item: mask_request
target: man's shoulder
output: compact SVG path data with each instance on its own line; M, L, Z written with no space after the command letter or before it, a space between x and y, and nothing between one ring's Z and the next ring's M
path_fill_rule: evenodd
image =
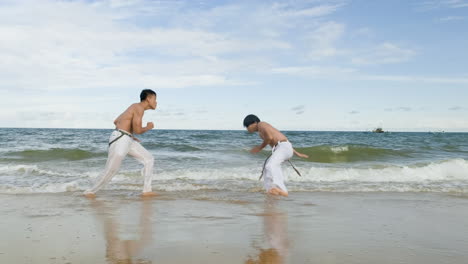
M136 103L132 104L129 108L129 109L140 112L144 110L144 108L140 105L142 104Z
M259 131L262 132L272 131L273 128L269 123L262 121L263 122L259 122L257 126Z
M266 122L260 122L264 124L260 124L259 122L259 130L260 129L264 131L274 132L278 132L282 133L280 131L270 124Z
M258 123L258 126L261 127L265 128L268 127L272 127L268 122L262 121Z

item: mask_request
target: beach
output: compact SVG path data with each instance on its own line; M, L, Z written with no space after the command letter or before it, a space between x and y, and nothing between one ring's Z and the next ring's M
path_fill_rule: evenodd
M103 192L95 199L85 199L80 193L16 195L0 194L2 205L0 223L0 263L270 263L465 263L468 259L468 210L468 196L430 193L352 193L296 192L285 198L277 198L254 192L248 193L209 191L181 192L163 192L155 198L142 199L137 192Z
M331 0L248 1L130 0L0 0L0 264L332 264L468 264L468 0L363 1Z

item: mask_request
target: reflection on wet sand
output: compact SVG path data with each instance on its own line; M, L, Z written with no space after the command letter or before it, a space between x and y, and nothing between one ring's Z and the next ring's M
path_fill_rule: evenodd
M268 245L271 248L265 249L259 248L257 256L248 258L245 262L247 264L280 264L284 263L287 256L289 245L287 233L287 213L282 212L277 206L279 200L268 196L267 195L264 206L264 213L259 215L263 217L264 229L264 235Z
M106 243L106 258L108 263L115 264L133 263L146 264L152 263L152 261L140 259L134 260L133 258L145 247L152 241L151 208L152 208L151 199L143 199L141 203L140 226L139 240L121 240L119 237L119 225L113 212L115 209L110 206L106 206L104 202L96 200L91 201L91 204L95 211L96 218L98 222L102 223L103 230Z

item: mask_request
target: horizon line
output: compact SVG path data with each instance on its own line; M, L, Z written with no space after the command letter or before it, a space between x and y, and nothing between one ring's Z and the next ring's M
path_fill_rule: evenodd
M0 125L0 129L68 129L73 130L71 129L94 130L115 130L115 128L86 128L64 127L5 127L1 127ZM396 130L384 130L384 133L468 133L468 131L455 131L445 130L423 131ZM364 132L375 133L371 130L304 130L278 129L279 131L298 132ZM157 129L153 129L149 131L158 130L183 130L204 131L245 131L245 129L209 129L187 128L161 128Z

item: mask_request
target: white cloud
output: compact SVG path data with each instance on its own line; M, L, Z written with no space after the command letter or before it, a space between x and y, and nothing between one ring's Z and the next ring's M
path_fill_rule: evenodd
M448 17L439 18L438 21L441 22L445 22L456 21L463 20L466 18L462 16L446 16Z
M447 5L448 5L452 8L459 8L468 7L468 1L466 0L447 0L445 1Z
M468 78L460 77L430 77L426 76L394 75L368 75L362 74L364 75L355 75L355 79L375 81L383 81L402 82L406 82L429 83L435 83L456 84L468 84Z
M319 27L312 32L307 35L306 38L310 43L309 47L310 51L308 57L314 60L319 60L323 58L330 57L338 55L341 52L335 47L337 42L342 36L344 32L345 26L341 24L334 22L329 22L319 26Z
M331 79L351 80L378 81L401 82L428 83L439 84L468 84L468 77L437 77L427 76L405 75L373 75L364 73L356 68L333 67L317 66L293 66L289 67L272 68L271 72L275 74L283 74L295 76L299 76L312 79Z
M410 49L400 47L394 44L386 42L388 43L383 43L371 49L361 52L351 59L352 63L359 65L366 65L383 64L398 63L402 62L407 61L414 56L416 52Z
M349 77L358 70L351 68L332 67L310 66L293 66L291 67L283 67L275 68L271 69L271 72L277 74L283 74L303 76L311 78L345 78Z
M433 0L429 1L425 1L417 4L417 5L419 9L424 11L428 10L444 8L448 8L455 9L468 7L468 0Z
M10 92L1 98L9 98L2 101L2 106L4 107L0 113L0 127L61 127L78 128L82 127L95 128L112 128L112 122L117 115L122 109L116 109L115 106L122 106L118 97L112 94L108 94L105 96L90 97L64 94L36 93L21 93L18 95Z
M156 88L174 88L196 86L223 86L245 84L249 82L231 78L232 73L252 69L256 71L267 68L272 64L270 55L250 56L252 54L270 51L292 49L291 43L281 39L284 30L294 24L293 18L325 16L336 11L343 3L308 5L291 3L268 6L263 4L219 6L205 10L194 9L186 13L180 13L184 8L184 2L148 1L125 1L108 0L95 2L29 1L9 2L0 8L0 34L2 38L0 45L0 89L30 89L65 90L81 88L142 86ZM336 52L327 45L340 35L341 25L329 22L316 30L321 35L313 38L319 48L314 55L329 56ZM142 15L172 17L166 26L137 25L132 21ZM223 30L217 29L217 22L222 22ZM226 21L234 21L230 28ZM233 53L240 55L232 58Z
M363 27L356 30L351 34L356 37L369 37L374 35L375 34L373 30L371 28L367 27Z
M308 17L316 17L325 16L335 12L341 7L345 4L344 3L341 3L337 4L326 4L318 6L306 8L302 8L293 10L287 10L291 7L288 5L282 4L278 4L274 5L274 9L278 10L280 15L282 16L289 17L299 17L303 16Z
M243 83L229 78L220 69L232 71L243 70L246 65L257 65L265 59L252 59L246 56L234 59L222 59L221 55L290 48L288 44L279 40L262 39L252 42L223 33L197 29L150 27L140 27L121 18L132 17L131 11L139 12L138 4L149 4L145 1L108 1L91 3L81 2L62 2L44 1L39 5L31 0L4 6L0 9L0 34L2 38L0 45L0 76L2 80L0 89L16 88L58 90L97 87L126 87L135 85L170 88L196 86L229 85ZM125 11L125 15L121 15L121 9L133 7ZM189 68L196 63L197 67Z

